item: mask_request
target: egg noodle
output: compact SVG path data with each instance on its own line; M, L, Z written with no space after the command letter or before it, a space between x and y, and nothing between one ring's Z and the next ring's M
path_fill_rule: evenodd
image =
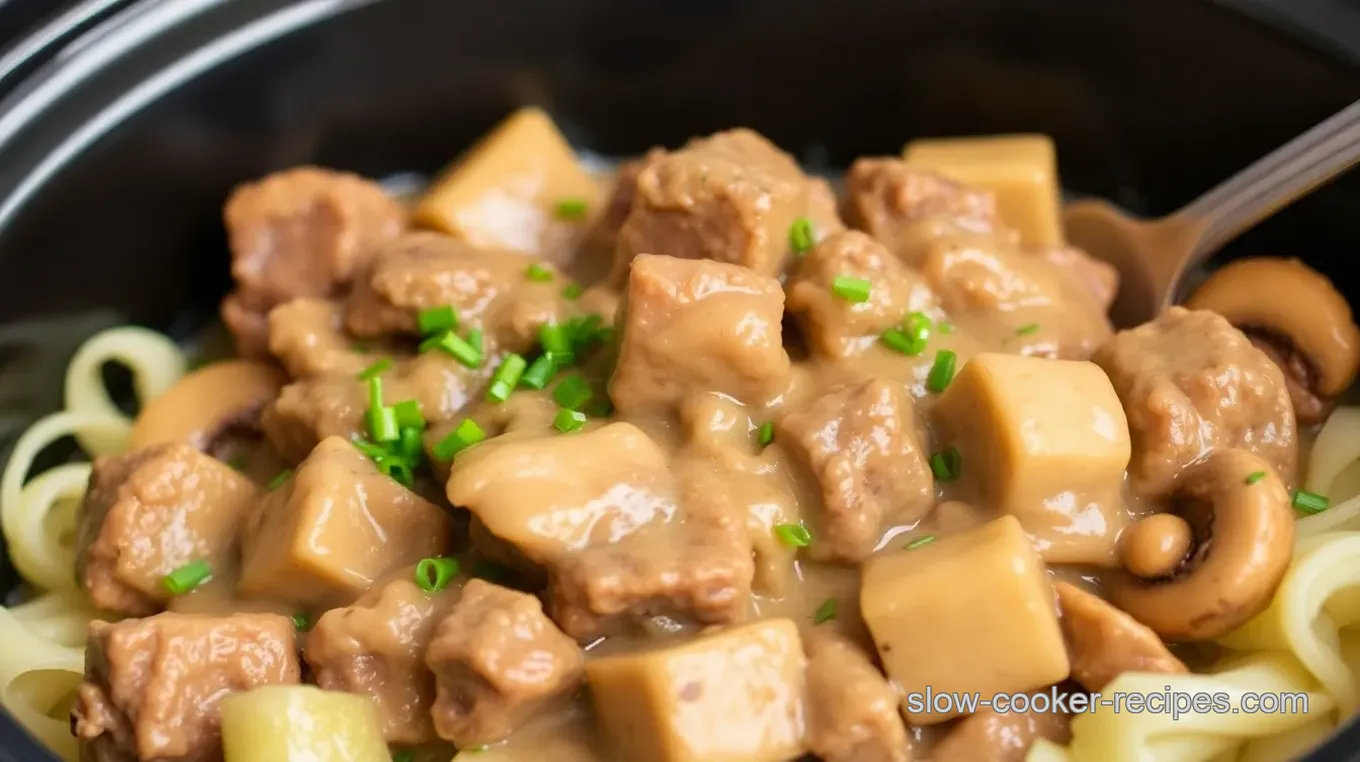
M34 589L35 597L19 605L0 609L0 703L35 736L65 760L76 762L78 753L67 715L70 698L84 671L84 648L89 622L97 616L77 586L74 573L76 512L92 471L88 463L62 464L26 480L37 456L48 445L72 435L91 458L123 450L133 422L110 398L101 375L104 363L116 362L130 369L138 402L144 403L165 391L186 372L186 358L172 340L156 332L136 327L118 327L97 334L82 344L67 368L64 389L65 410L40 419L18 438L0 479L0 524L15 568Z
M1104 693L1228 693L1235 708L1247 693L1308 692L1308 713L1232 713L1134 714L1103 706L1075 718L1068 747L1040 740L1029 752L1027 762L1276 762L1297 758L1343 725L1360 708L1360 407L1338 408L1323 427L1312 449L1305 482L1307 490L1332 497L1332 509L1298 520L1294 561L1268 608L1219 642L1232 651L1212 674L1173 675L1126 673L1107 686ZM65 410L40 419L20 436L0 479L0 523L15 567L36 592L29 601L0 611L0 701L32 734L69 762L79 755L66 718L71 696L84 671L84 645L89 622L97 617L78 588L74 577L76 512L92 471L88 462L60 465L27 478L37 454L55 441L72 435L91 458L123 450L133 422L110 398L101 376L103 364L116 361L130 369L141 404L164 392L186 372L186 356L167 336L138 327L119 327L94 335L80 347L67 369L64 388Z

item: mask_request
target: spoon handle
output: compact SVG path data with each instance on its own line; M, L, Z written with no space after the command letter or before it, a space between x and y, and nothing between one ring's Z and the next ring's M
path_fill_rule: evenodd
M1218 185L1174 215L1182 221L1192 223L1202 231L1185 266L1193 265L1205 256L1216 251L1242 232L1326 182L1339 175L1360 161L1360 101L1357 101Z

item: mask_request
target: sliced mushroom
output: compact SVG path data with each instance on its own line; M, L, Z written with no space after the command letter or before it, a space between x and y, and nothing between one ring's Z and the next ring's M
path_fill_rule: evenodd
M1324 276L1295 259L1259 257L1235 261L1217 270L1186 302L1187 308L1215 311L1245 333L1261 349L1283 370L1298 420L1303 425L1319 424L1331 412L1335 397L1352 384L1360 367L1360 334L1347 301Z
M1140 520L1123 531L1119 538L1120 551L1125 569L1136 576L1146 579L1155 579L1171 576L1188 556L1193 544L1193 531L1188 522L1180 516L1169 513L1160 513Z
M1217 450L1185 471L1178 492L1173 496L1170 511L1184 519L1193 531L1194 549L1169 578L1146 579L1128 572L1113 575L1108 585L1110 601L1168 641L1204 641L1223 635L1265 608L1283 577L1292 555L1294 519L1288 492L1280 479L1265 461L1244 449Z
M1072 677L1088 690L1098 692L1120 675L1129 671L1174 674L1188 673L1187 667L1168 650L1156 633L1097 596L1065 582L1059 582L1054 586L1062 613L1061 624L1072 667Z
M184 376L168 390L145 405L135 421L130 438L130 447L135 448L171 441L187 441L200 450L212 451L217 438L234 431L248 431L257 427L259 414L264 405L276 398L287 379L281 371L269 365L249 360L231 360L207 365Z

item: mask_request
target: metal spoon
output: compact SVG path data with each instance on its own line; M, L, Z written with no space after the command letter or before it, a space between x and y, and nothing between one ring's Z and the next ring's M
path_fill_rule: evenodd
M1152 319L1175 300L1178 287L1186 272L1258 222L1341 174L1360 161L1360 101L1355 102L1212 189L1174 213L1155 220L1134 219L1107 202L1090 200L1071 203L1064 211L1064 224L1068 241L1118 268L1121 276L1120 290L1110 312L1116 326L1132 326Z

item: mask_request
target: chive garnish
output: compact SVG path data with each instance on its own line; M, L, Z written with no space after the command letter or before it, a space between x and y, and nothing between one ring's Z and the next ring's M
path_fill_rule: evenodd
M567 409L562 409L556 414L553 424L554 428L563 433L570 433L578 430L586 423L586 415L578 411Z
M1267 476L1265 471L1257 471L1252 473L1246 478L1245 482L1247 485L1251 485L1255 484Z
M456 559L444 557L425 558L418 562L415 572L415 579L419 587L426 592L434 593L444 590L452 580L460 571L460 564Z
M785 523L774 526L774 533L780 542L789 547L801 548L806 547L811 543L812 537L810 532L803 524Z
M433 454L436 459L442 461L449 461L458 453L470 446L486 439L485 431L472 419L468 418L463 420L456 428L433 448Z
M1329 499L1325 496L1310 492L1300 490L1294 493L1292 503L1295 509L1308 514L1315 514L1320 513L1328 509L1329 505Z
M948 350L942 350L937 353L927 378L927 388L934 392L943 392L952 380L954 376L957 357L955 352Z
M458 324L457 314L452 306L447 305L421 310L417 316L418 327L421 335L432 335L456 328Z
M476 346L459 337L451 331L447 331L440 336L436 346L458 360L467 367L474 369L480 367L482 360L482 354Z
M771 422L765 422L757 429L757 441L762 447L767 446L773 442L775 433L774 430L774 424Z
M167 592L172 595L182 595L208 581L212 578L212 570L210 564L204 560L197 560L176 569L162 578L162 585Z
M519 384L527 388L538 390L544 389L556 371L552 353L545 353L536 359L520 377Z
M805 217L798 217L792 224L789 231L789 244L794 254L801 256L811 249L815 242L815 231L811 221Z
M584 289L581 285L573 283L566 286L562 291L562 297L571 301L575 301L581 297Z
M569 220L580 220L586 217L588 209L587 202L583 199L575 198L561 199L557 204L555 210L555 214L558 219Z
M837 606L837 602L834 598L830 598L820 605L814 614L813 620L815 625L819 625L836 618Z
M927 535L911 541L905 547L906 550L913 550L933 542L938 538L934 535Z
M853 303L861 303L868 300L871 292L871 283L866 279L847 276L836 276L832 284L832 292L840 299Z
M1035 323L1031 323L1020 327L1016 331L1017 334L1023 336L1030 335L1036 333L1040 328L1039 324Z
M284 484L293 473L290 469L284 469L275 475L267 484L267 489L271 491L276 489Z
M957 448L952 447L944 451L933 455L930 460L930 465L936 479L941 482L951 482L957 479L961 474L961 457Z
M527 363L521 355L511 354L505 357L493 376L492 382L487 394L488 398L494 401L501 402L506 401L518 383L526 367Z
M381 358L368 366L357 375L358 380L364 381L368 381L377 377L391 368L393 364L391 358Z
M296 613L292 615L291 619L296 630L300 632L310 630L310 621L308 615L301 613Z
M569 410L577 410L592 398L593 392L583 377L578 374L573 374L559 382L553 392L553 398L561 408Z
M423 429L427 425L421 413L418 401L412 399L400 402L393 406L398 426L404 429L408 428Z
M549 270L538 263L532 263L526 269L526 276L529 280L537 282L547 282L553 280L553 273Z

